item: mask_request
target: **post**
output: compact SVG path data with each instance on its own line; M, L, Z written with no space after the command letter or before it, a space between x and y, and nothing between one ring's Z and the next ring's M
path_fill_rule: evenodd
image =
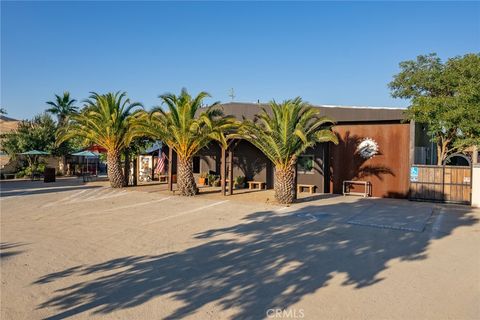
M134 157L133 162L133 167L134 171L133 172L133 185L136 186L137 186L138 168L138 154Z
M173 191L173 183L172 176L173 158L173 151L171 147L169 145L168 167L168 187L169 191Z
M414 164L415 164L415 121L411 120L409 126L409 158L410 166Z
M224 146L221 146L221 166L220 171L221 171L220 175L221 183L221 191L222 195L226 196L226 177L225 179L226 171L226 150ZM232 182L230 179L230 184L231 186Z
M233 178L233 153L232 148L229 148L229 156L228 154L229 160L229 195L232 195L233 193L233 187L234 183Z

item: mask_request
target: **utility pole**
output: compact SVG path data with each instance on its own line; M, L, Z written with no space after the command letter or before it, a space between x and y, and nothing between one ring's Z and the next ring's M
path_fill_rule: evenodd
M231 97L232 102L233 101L235 97L235 93L233 88L231 88L229 92L229 95L227 96Z

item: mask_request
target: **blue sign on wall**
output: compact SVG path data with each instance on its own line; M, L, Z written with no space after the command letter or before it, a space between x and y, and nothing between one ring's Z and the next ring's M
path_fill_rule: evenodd
M411 167L410 174L410 181L416 182L417 180L418 182L418 167Z

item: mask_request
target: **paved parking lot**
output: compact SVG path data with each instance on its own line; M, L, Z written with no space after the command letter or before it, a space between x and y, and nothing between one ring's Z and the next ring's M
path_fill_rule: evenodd
M207 197L183 198L163 192L144 192L142 188L114 190L100 182L83 185L76 180L66 179L53 184L38 182L2 182L1 213L1 319L180 319L262 319L477 319L480 312L480 212L464 206L438 205L397 200L334 197L282 207L260 202L237 201L235 197Z

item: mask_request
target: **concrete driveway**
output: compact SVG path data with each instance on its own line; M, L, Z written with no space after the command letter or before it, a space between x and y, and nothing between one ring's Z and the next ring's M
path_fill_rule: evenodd
M141 188L114 191L101 183L84 184L68 179L52 184L37 182L1 182L1 319L180 319L438 319L477 319L480 312L480 212L464 206L438 205L400 200L366 199L351 197L334 197L282 207L258 202L235 201L235 196L215 199L207 197L184 198L164 193L143 192Z

